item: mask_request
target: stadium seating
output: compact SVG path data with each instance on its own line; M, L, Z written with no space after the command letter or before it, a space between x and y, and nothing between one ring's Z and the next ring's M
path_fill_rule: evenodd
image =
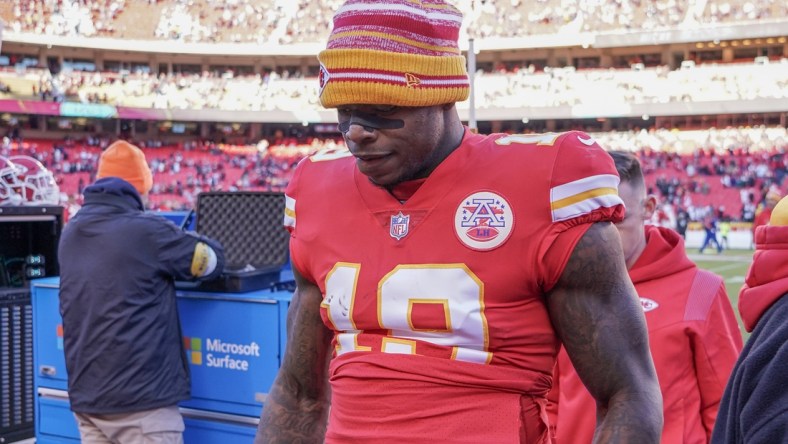
M475 107L481 110L502 110L512 116L529 106L577 109L580 116L583 110L642 104L772 102L788 99L788 58L772 54L744 60L706 63L688 60L676 69L633 62L630 68L609 69L542 66L509 60L479 69L475 77ZM323 42L331 28L331 16L343 1L229 0L9 0L0 2L0 15L10 33L79 37L211 43L289 44ZM69 68L50 72L49 66L14 66L0 68L0 98L26 101L95 103L162 110L277 111L318 111L317 78L293 69L264 69L248 76L237 72L166 73L132 72L118 69L92 72ZM604 148L637 151L648 165L647 182L656 189L658 179L674 180L682 192L662 196L675 205L702 208L723 206L733 218L743 213L742 188L757 190L764 184L784 181L786 163L772 160L786 149L785 128L735 128L715 130L706 126L702 132L662 130L594 133ZM461 39L469 37L498 40L514 37L575 34L589 31L615 34L628 31L689 30L701 25L772 23L788 17L788 6L769 0L711 0L699 2L567 2L560 0L450 0L466 14ZM157 186L151 196L153 204L168 209L191 205L197 192L213 189L284 189L293 166L300 158L319 149L337 145L335 139L275 142L260 152L256 146L222 146L198 139L195 147L183 145L147 148L150 163L157 169ZM90 181L99 148L90 143L57 144L50 140L26 140L22 151L37 155L59 174L62 191L74 201L80 188ZM462 111L469 108L468 100L457 105ZM54 159L58 150L70 160Z
M546 68L542 72L526 67L510 72L479 72L475 82L478 109L515 109L531 104L550 107L591 105L611 107L615 105L716 102L767 99L788 99L788 58L768 64L754 63L702 64L689 69L671 70L664 66L640 69L604 69ZM317 77L284 76L277 74L241 76L212 73L155 75L145 73L123 74L108 72L62 72L53 76L45 69L30 68L25 70L0 70L0 79L12 92L0 93L0 97L34 100L66 100L87 103L107 103L112 105L144 108L237 110L244 111L319 109ZM468 101L457 105L461 108L468 108Z
M0 16L13 31L55 35L104 36L134 39L164 39L194 42L249 42L282 44L323 41L330 30L330 19L342 1L232 0L223 1L195 0L187 2L175 0L7 0L0 3ZM682 2L630 2L621 0L604 2L566 2L559 0L514 0L493 2L489 0L449 0L466 13L464 28L471 37L480 38L551 34L571 32L598 31L654 30L669 27L683 27L689 29L700 24L715 24L784 18L787 10L783 3L766 0L715 0L686 4ZM149 20L148 17L158 17L158 21Z
M736 221L742 218L745 201L741 197L752 192L756 204L766 186L776 184L788 193L788 159L784 154L788 146L788 135L785 128L732 128L708 131L653 131L592 133L604 148L636 151L642 161L648 187L664 202L689 211L694 220L700 220L705 213L722 211ZM288 139L261 146L218 145L207 141L197 143L145 148L147 158L154 173L154 185L150 199L152 208L171 210L192 207L198 192L217 190L266 190L283 191L297 162L305 156L321 150L342 148L341 139L316 139L300 141ZM56 174L65 200L80 201L79 189L91 183L101 147L75 142L63 143L50 140L27 140L20 146L7 140L6 156L11 150L36 156Z

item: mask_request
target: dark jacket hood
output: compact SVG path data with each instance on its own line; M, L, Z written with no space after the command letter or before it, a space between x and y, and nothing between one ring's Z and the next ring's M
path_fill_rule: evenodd
M85 205L93 203L114 203L125 202L140 210L144 210L144 205L141 197L138 191L128 182L122 179L115 177L105 177L98 180L84 189Z

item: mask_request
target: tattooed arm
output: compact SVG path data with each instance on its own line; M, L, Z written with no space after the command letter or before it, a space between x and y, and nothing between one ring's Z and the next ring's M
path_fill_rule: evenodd
M272 386L263 408L254 444L286 443L290 444L323 442L325 433L330 402L330 395L327 378L329 361L331 356L330 345L333 333L323 324L320 314L321 292L316 285L306 280L294 269L296 288L288 311L287 328L287 345L282 365Z
M594 437L595 443L659 443L662 427L662 398L649 348L645 318L628 275L618 233L612 224L596 223L588 230L577 244L558 283L548 296L548 307L553 324L566 349L579 376L597 402L597 425Z

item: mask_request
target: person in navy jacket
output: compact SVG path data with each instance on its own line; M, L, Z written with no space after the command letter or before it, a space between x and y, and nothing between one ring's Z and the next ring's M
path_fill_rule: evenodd
M174 280L210 280L222 272L225 261L222 246L216 241L181 229L163 217L145 212L143 200L152 187L152 176L142 150L124 141L118 141L101 154L96 182L84 189L84 205L64 228L59 245L60 287L60 310L63 320L64 345L71 407L75 414L83 443L135 443L148 442L181 443L184 424L177 403L190 397L190 377L177 310Z

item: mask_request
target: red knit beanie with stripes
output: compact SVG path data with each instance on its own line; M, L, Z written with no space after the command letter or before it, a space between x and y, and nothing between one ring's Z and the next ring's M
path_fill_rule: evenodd
M325 50L317 56L320 63L320 101L325 108L351 104L378 104L402 106L431 106L467 100L470 86L465 60L457 46L463 13L441 0L348 0L334 15L334 26Z

